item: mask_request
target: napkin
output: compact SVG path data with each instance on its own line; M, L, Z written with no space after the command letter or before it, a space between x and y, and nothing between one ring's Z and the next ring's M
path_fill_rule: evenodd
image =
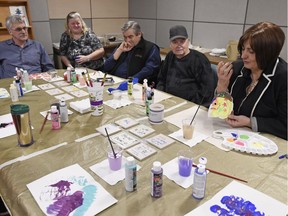
M132 102L130 100L124 99L119 100L115 99L111 99L113 100L104 101L104 104L114 109L120 108L131 104Z
M110 169L108 159L106 159L101 162L94 165L90 167L91 170L110 185L115 185L116 183L125 179L125 168L126 158L122 156L122 165L120 170L114 171ZM137 166L137 171L141 168L138 164Z
M205 139L209 137L208 136L199 132L194 130L193 137L192 139L188 140L189 139L184 139L183 136L183 130L181 129L171 134L169 134L169 136L189 146L189 147L193 147L194 146Z
M163 165L162 166L163 170L163 174L168 178L173 181L180 186L186 189L192 185L194 176L195 167L192 167L191 174L189 177L183 177L179 175L178 160L177 156L176 158L175 158L168 162Z
M87 112L91 111L90 100L88 97L87 99L79 100L81 101L70 102L70 107L79 112L82 114Z

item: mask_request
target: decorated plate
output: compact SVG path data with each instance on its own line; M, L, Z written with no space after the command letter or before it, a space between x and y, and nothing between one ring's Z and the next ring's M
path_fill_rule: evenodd
M228 129L224 130L217 130L213 132L213 136L216 138L223 138L223 142L222 145L227 148L236 150L242 152L261 155L270 155L276 153L278 150L278 146L271 140L265 137L260 135L257 133L242 130L232 129Z

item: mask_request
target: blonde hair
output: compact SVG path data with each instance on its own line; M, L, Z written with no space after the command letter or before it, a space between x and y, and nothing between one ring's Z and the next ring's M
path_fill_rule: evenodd
M79 13L74 11L72 12L71 12L67 15L66 19L65 28L67 33L71 36L72 36L68 24L71 19L79 18L82 26L82 32L84 33L88 31L89 31L89 29Z

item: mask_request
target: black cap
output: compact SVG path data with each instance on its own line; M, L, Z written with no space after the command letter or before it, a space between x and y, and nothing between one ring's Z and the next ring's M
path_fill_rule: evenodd
M169 37L171 41L178 38L182 38L187 39L188 37L187 31L185 27L181 25L177 25L170 28L170 37Z

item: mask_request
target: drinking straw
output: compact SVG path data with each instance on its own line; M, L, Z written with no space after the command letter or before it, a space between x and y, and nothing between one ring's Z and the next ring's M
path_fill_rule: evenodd
M201 105L202 104L207 92L207 90L201 100L200 104L199 104L195 113L190 123L190 125L191 125L195 118L197 113L198 113L198 111Z
M109 141L113 154L115 159L116 159L116 154L114 150L113 146L108 133L106 128L105 126L105 131Z

